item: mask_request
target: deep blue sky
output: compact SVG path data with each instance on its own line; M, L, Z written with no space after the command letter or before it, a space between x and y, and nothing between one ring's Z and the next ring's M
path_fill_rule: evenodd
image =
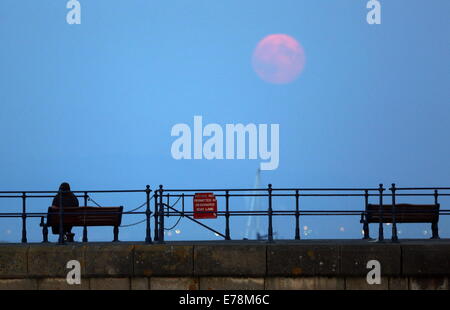
M273 183L275 187L362 187L395 182L400 186L449 186L450 159L450 60L450 2L446 0L382 0L382 25L366 24L366 0L283 0L247 1L153 0L82 0L82 25L67 25L66 0L1 0L0 5L0 150L0 190L55 190L62 181L69 181L74 189L144 188L146 184L170 187L252 187L260 160L177 161L171 158L170 148L174 138L170 136L171 127L177 123L192 124L194 115L202 115L205 123L253 123L280 124L280 164L278 170L262 172L261 184ZM272 33L285 33L297 39L306 52L306 67L299 79L288 85L272 85L260 80L251 67L251 55L258 41ZM359 238L361 227L357 218L323 219L316 217L305 219L315 238L341 237ZM0 240L20 241L20 220L4 220L0 221ZM144 199L122 197L97 197L100 204L123 204L129 210ZM209 234L185 224L183 219L180 234L171 238L210 238ZM401 225L404 235L423 238L430 225ZM275 228L281 237L292 237L292 221L277 219ZM122 230L123 240L143 240L144 226ZM3 199L0 203L2 210L17 211L21 203ZM233 222L234 237L240 238L246 225L244 220ZM36 221L30 221L30 240L38 241L40 237ZM29 207L36 211L46 210L48 201L35 201ZM442 218L441 233L450 237L449 219ZM110 240L110 229L102 228L94 238ZM334 199L327 207L350 207L344 202ZM249 205L243 201L235 209L246 209ZM449 200L443 200L443 207L449 210ZM279 202L285 208L292 208L292 204ZM351 207L362 208L362 200ZM124 224L134 221L125 217Z

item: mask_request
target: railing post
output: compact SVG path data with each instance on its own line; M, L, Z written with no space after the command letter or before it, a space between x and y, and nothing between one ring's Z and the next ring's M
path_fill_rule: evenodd
M300 215L299 210L299 190L296 190L295 194L296 200L296 211L295 215L296 219L295 234L295 240L300 240L300 224L299 219Z
M159 214L158 209L158 195L159 191L157 189L154 194L154 210L155 208L154 217L154 227L155 225L154 232L154 240L157 241L159 240L159 231L158 218Z
M392 228L392 236L391 238L392 242L397 242L398 240L397 230L396 215L396 195L395 197L396 188L395 183L392 183L391 191L392 193L392 221L393 219Z
M88 242L88 234L87 227L85 224L83 228L83 233L82 242ZM84 192L84 207L87 207L88 197L88 193L86 192ZM84 216L86 216L85 213Z
M269 202L268 211L268 241L271 242L273 241L273 232L272 217L273 213L272 204L272 184L268 184L268 197L269 199L268 204Z
M27 243L27 239L26 222L26 194L24 191L22 194L22 238L21 242L23 243Z
M151 194L150 186L148 185L146 185L146 228L146 235L145 242L148 243L152 243L151 233L150 222L151 217L150 204L150 192Z
M226 204L226 211L225 215L226 223L225 234L226 238L224 239L228 240L231 240L230 235L230 229L229 222L230 218L229 205L229 190L226 190L225 194Z
M437 212L435 221L432 222L432 238L430 239L440 239L439 234L438 225L439 215L440 209L439 211L438 194L438 190L434 190L434 200L436 208L436 212Z
M367 240L370 239L370 234L369 229L368 218L367 220L368 212L369 195L369 191L366 189L364 194L365 200L365 205L364 218L362 219L363 223L363 229L364 235L363 240Z
M159 228L159 240L158 238L159 243L164 243L164 214L163 195L163 185L159 185Z
M63 191L61 190L59 190L59 238L58 243L60 244L64 244L64 227L63 223L64 213L62 202L62 195Z
M167 194L166 210L167 210L166 216L168 219L170 215L169 213L170 211L168 206L170 206L170 193Z
M384 241L383 221L383 190L384 192L383 184L379 184L379 235L378 240L379 242Z
M186 194L182 193L182 217L184 217L185 207L185 195Z

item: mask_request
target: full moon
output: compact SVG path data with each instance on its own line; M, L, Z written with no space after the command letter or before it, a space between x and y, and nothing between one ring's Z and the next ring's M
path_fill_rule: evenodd
M262 39L255 48L252 59L253 68L260 78L267 82L275 84L285 84L294 81L300 74L303 70L305 63L305 55L302 45L293 38L285 34L272 34Z

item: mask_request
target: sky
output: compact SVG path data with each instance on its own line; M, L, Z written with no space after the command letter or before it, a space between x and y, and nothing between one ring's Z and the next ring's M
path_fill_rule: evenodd
M148 183L154 189L161 183L166 188L253 188L260 159L226 160L175 160L171 154L171 128L180 122L193 126L194 115L202 115L204 124L280 124L278 169L261 171L260 186L289 187L374 187L396 183L398 187L423 186L450 186L450 87L450 25L448 21L450 2L446 0L413 0L381 1L381 25L368 25L366 0L229 0L225 1L189 0L81 0L81 25L68 25L66 0L1 0L0 5L0 148L0 190L56 190L61 182L68 181L74 190L101 189L144 189ZM299 42L305 51L305 66L300 76L289 84L271 84L258 77L252 66L252 54L258 43L269 34L287 34ZM302 238L361 238L359 217L306 217L301 219ZM167 240L221 239L182 218L176 229L165 232ZM364 209L363 199L305 199L301 201L304 208ZM97 195L91 197L101 205L123 205L126 211L144 203L145 195ZM0 241L20 242L21 220L2 218L0 222ZM430 224L401 224L401 237L426 238L430 237ZM276 238L292 238L294 234L293 218L275 218ZM121 240L144 240L146 226L141 225L121 229ZM1 212L20 212L21 200L3 198L0 202ZM30 219L27 225L30 242L39 242L41 237L38 219ZM241 239L248 219L232 219L232 238ZM112 238L112 228L93 228L90 240L108 240ZM45 212L51 200L35 199L27 205L31 212ZM443 215L440 221L441 236L450 237L450 218ZM277 199L273 208L294 209L293 199ZM249 200L235 198L233 210L248 210ZM223 231L223 219L203 221ZM127 224L142 220L139 216L125 216L122 223ZM450 209L450 199L442 197L441 208ZM166 219L167 227L175 223L177 218ZM219 211L224 209L223 199L219 204ZM81 229L74 230L79 239ZM259 207L267 208L262 200Z

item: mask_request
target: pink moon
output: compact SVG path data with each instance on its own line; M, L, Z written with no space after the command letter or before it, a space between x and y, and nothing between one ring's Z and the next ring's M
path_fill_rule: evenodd
M275 84L286 84L294 81L300 74L303 70L305 65L305 55L304 50L300 43L293 38L285 34L273 34L267 36L260 41L254 51L252 61L253 69L261 79L267 82Z

